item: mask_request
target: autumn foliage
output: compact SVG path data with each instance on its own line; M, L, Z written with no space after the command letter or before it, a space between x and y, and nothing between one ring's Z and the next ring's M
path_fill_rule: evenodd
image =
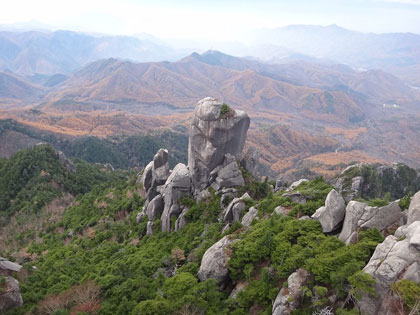
M59 294L52 294L48 296L38 304L39 309L41 314L45 314L48 315L54 313L55 311L64 309L71 310L71 315L75 315L81 313L96 314L99 310L101 306L100 303L100 288L93 281L89 280L80 285L76 285Z

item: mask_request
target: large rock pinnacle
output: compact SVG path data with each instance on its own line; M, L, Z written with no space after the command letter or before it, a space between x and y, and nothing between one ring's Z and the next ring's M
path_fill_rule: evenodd
M198 102L192 124L190 128L188 159L188 166L192 176L193 184L195 189L202 189L209 185L209 173L219 166L223 164L225 157L228 153L239 159L241 155L245 142L248 128L250 123L250 119L244 111L231 109L223 105L223 103L213 98L207 97Z

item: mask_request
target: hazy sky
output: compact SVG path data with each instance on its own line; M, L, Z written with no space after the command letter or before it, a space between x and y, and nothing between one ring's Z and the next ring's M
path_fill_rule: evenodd
M273 28L293 24L310 24L325 25L336 24L349 29L370 32L411 32L420 34L420 0L254 0L213 0L209 1L191 0L166 1L162 0L112 0L12 0L3 2L0 14L0 24L24 23L33 20L56 28L114 34L126 34L147 33L166 38L190 38L231 40L240 39L250 30L261 28Z

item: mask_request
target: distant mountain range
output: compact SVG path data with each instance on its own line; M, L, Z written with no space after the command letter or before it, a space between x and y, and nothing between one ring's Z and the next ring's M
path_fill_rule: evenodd
M418 125L420 109L420 66L416 59L419 54L418 34L363 34L336 27L293 26L259 33L259 41L237 54L249 57L236 57L216 50L182 55L163 42L142 34L141 38L114 36L97 36L65 31L0 32L0 119L11 118L38 129L77 137L87 135L103 137L125 134L143 133L159 128L168 127L184 131L197 100L207 96L213 96L236 108L245 109L253 119L247 145L258 148L262 154L261 160L270 174L290 174L301 169L330 176L352 162L401 161L419 168L420 131ZM3 141L8 142L10 132Z
M356 68L373 69L381 69L392 72L398 72L398 69L403 68L410 72L412 69L420 64L420 35L409 33L392 33L384 34L364 33L347 30L336 25L331 25L326 27L309 25L293 25L286 27L268 30L260 30L254 34L255 40L253 45L263 45L265 57L274 61L278 61L282 58L276 52L281 48L285 48L296 53L323 59L328 59L338 63L346 64ZM262 53L257 50L254 54L258 55ZM271 47L272 54L267 47ZM420 79L415 82L419 83Z
M58 73L67 74L85 65L86 63L100 59L112 57L146 62L150 61L173 60L181 57L168 47L149 40L142 40L138 38L125 36L95 36L69 31L57 31L53 32L43 31L14 32L10 31L4 31L0 33L0 69L4 70L7 69L15 73L22 75L47 74L49 75Z
M326 26L302 25L294 25L281 28L259 30L251 34L252 40L246 43L218 43L215 48L237 56L249 56L272 63L287 63L291 61L302 61L317 63L328 60L332 63L345 64L357 69L380 69L393 74L415 86L420 86L419 68L420 64L420 35L409 33L394 33L384 34L364 33L348 30L335 25ZM203 51L209 48L202 43L184 41L175 50L173 41L165 41L146 34L135 36L119 36L93 35L68 31L10 31L0 31L0 70L8 70L21 75L48 74L68 74L93 61L106 58L114 58L139 62L162 61L174 61L194 50Z
M348 123L356 122L372 115L380 115L383 111L383 104L397 104L404 111L417 109L420 98L420 91L416 90L392 75L379 70L372 70L361 72L355 71L346 66L331 64L314 64L303 62L294 62L286 64L272 65L252 60L230 56L217 51L209 51L200 55L195 53L176 62L160 62L136 63L114 59L106 59L93 62L68 76L54 80L45 80L44 87L39 87L39 91L48 91L39 103L38 109L46 111L62 111L122 110L133 113L150 114L153 107L153 114L169 114L177 112L191 111L198 99L211 95L217 97L234 106L256 113L262 112L300 115L315 120ZM19 97L11 92L9 97Z

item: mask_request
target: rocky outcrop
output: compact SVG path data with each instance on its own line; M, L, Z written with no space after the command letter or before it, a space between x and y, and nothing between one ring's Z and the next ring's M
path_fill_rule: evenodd
M322 227L323 233L328 233L332 232L338 228L343 220L345 215L345 202L343 198L337 191L333 189L329 193L326 198L325 205L317 210L312 216L312 218L318 220Z
M61 151L56 151L56 155L59 160L60 163L71 173L75 173L76 171L76 167L72 161L67 158L65 154Z
M241 186L245 184L239 162L240 157L245 166L251 173L256 168L257 156L254 150L242 157L243 149L250 120L246 112L231 109L226 105L213 98L206 98L198 102L190 130L188 158L188 166L179 163L171 173L169 169L167 150L161 149L157 152L153 159L145 168L138 180L143 186L146 197L145 204L141 212L137 214L136 221L139 223L147 217L148 218L147 233L151 235L154 220L160 216L162 223L162 231L170 232L172 228L178 230L184 227L187 223L185 216L187 210L178 204L178 200L183 196L193 197L198 203L211 197L210 188L215 190L217 195L221 195L221 207L225 208L229 201L234 199L236 190L232 187ZM238 221L245 207L244 202L232 206L227 217L228 222ZM171 217L176 217L175 226L171 227Z
M196 107L194 116L190 131L188 155L188 166L192 174L193 184L196 189L202 190L208 186L210 173L217 167L223 164L226 154L230 152L237 160L241 156L250 122L248 115L243 111L230 109L221 102L213 98L208 97L198 102Z
M234 156L229 153L225 155L224 162L222 166L218 167L210 173L211 175L215 174L215 179L212 184L213 189L218 190L224 188L229 188L237 186L242 186L245 184L243 176L236 159Z
M346 208L344 221L342 230L339 236L339 239L349 244L351 240L357 240L357 234L360 229L376 228L382 232L392 227L397 227L403 225L403 215L397 201L393 202L386 206L380 208L368 206L367 204L355 201L350 201Z
M242 156L240 163L243 168L248 171L251 175L255 177L257 172L257 168L259 164L259 162L260 154L258 150L254 148L249 148Z
M162 196L159 194L151 200L148 204L146 210L146 215L148 216L148 220L153 222L156 219L160 217L164 209L164 204Z
M418 171L400 163L395 163L388 165L360 163L355 165L350 166L343 171L337 178L333 184L337 191L343 195L346 201L350 201L357 197L365 199L383 198L386 193L390 194L391 200L399 199L411 192L420 190L420 174Z
M18 307L23 305L23 300L20 292L19 285L18 281L12 277L7 276L6 278L5 276L5 282L0 289L0 311L15 307Z
M2 284L0 284L0 311L15 307L23 306L23 302L19 287L19 282L11 276L11 275L20 271L23 266L10 261L0 256L0 277L5 276L5 282Z
M405 279L420 283L420 221L416 221L408 225L398 228L394 235L389 236L380 244L376 248L374 253L369 262L363 270L366 273L372 276L376 282L375 287L376 296L365 295L358 304L363 314L382 315L391 315L393 314L387 302L391 296L391 285L395 282L401 279Z
M178 217L179 214L183 211L177 203L177 201L183 196L190 196L192 193L192 184L190 171L186 165L180 163L176 165L171 174L168 178L163 188L164 210L161 217L162 225L162 231L170 232L171 228L170 223L170 218L174 216Z
M146 192L146 204L159 194L160 190L160 186L164 185L169 175L168 150L160 149L155 155L153 159L146 167L143 173L142 179L141 181Z
M275 214L283 216L287 215L286 214L286 209L282 206L277 206L274 210L272 214L272 215Z
M234 198L230 203L223 215L223 222L227 223L231 223L235 222L240 221L241 217L242 214L246 207L245 201L251 198L248 193L243 194L240 198Z
M306 201L307 201L305 196L299 192L289 192L291 193L286 193L282 194L282 197L286 198L290 198L292 202L294 202L302 204L306 203Z
M198 274L198 278L202 281L212 278L217 280L219 285L223 284L228 278L228 272L229 249L230 245L234 242L229 235L227 235L213 245L207 250L203 256Z
M305 286L308 276L308 272L303 269L299 269L290 275L287 282L287 288L282 288L278 294L273 304L272 313L274 315L288 315L290 314L299 307L302 300L303 290L303 286Z
M287 189L287 191L291 191L295 189L296 187L305 182L307 182L310 180L306 179L300 179L300 180L293 182Z
M17 272L19 272L22 267L22 266L16 263L10 261L2 257L0 257L0 275L12 275L12 273Z
M258 214L258 210L254 207L250 207L248 211L243 217L241 222L242 226L247 227L249 227L254 219L256 218Z
M407 218L407 223L408 225L416 221L420 221L420 191L419 191L412 197L408 211Z

